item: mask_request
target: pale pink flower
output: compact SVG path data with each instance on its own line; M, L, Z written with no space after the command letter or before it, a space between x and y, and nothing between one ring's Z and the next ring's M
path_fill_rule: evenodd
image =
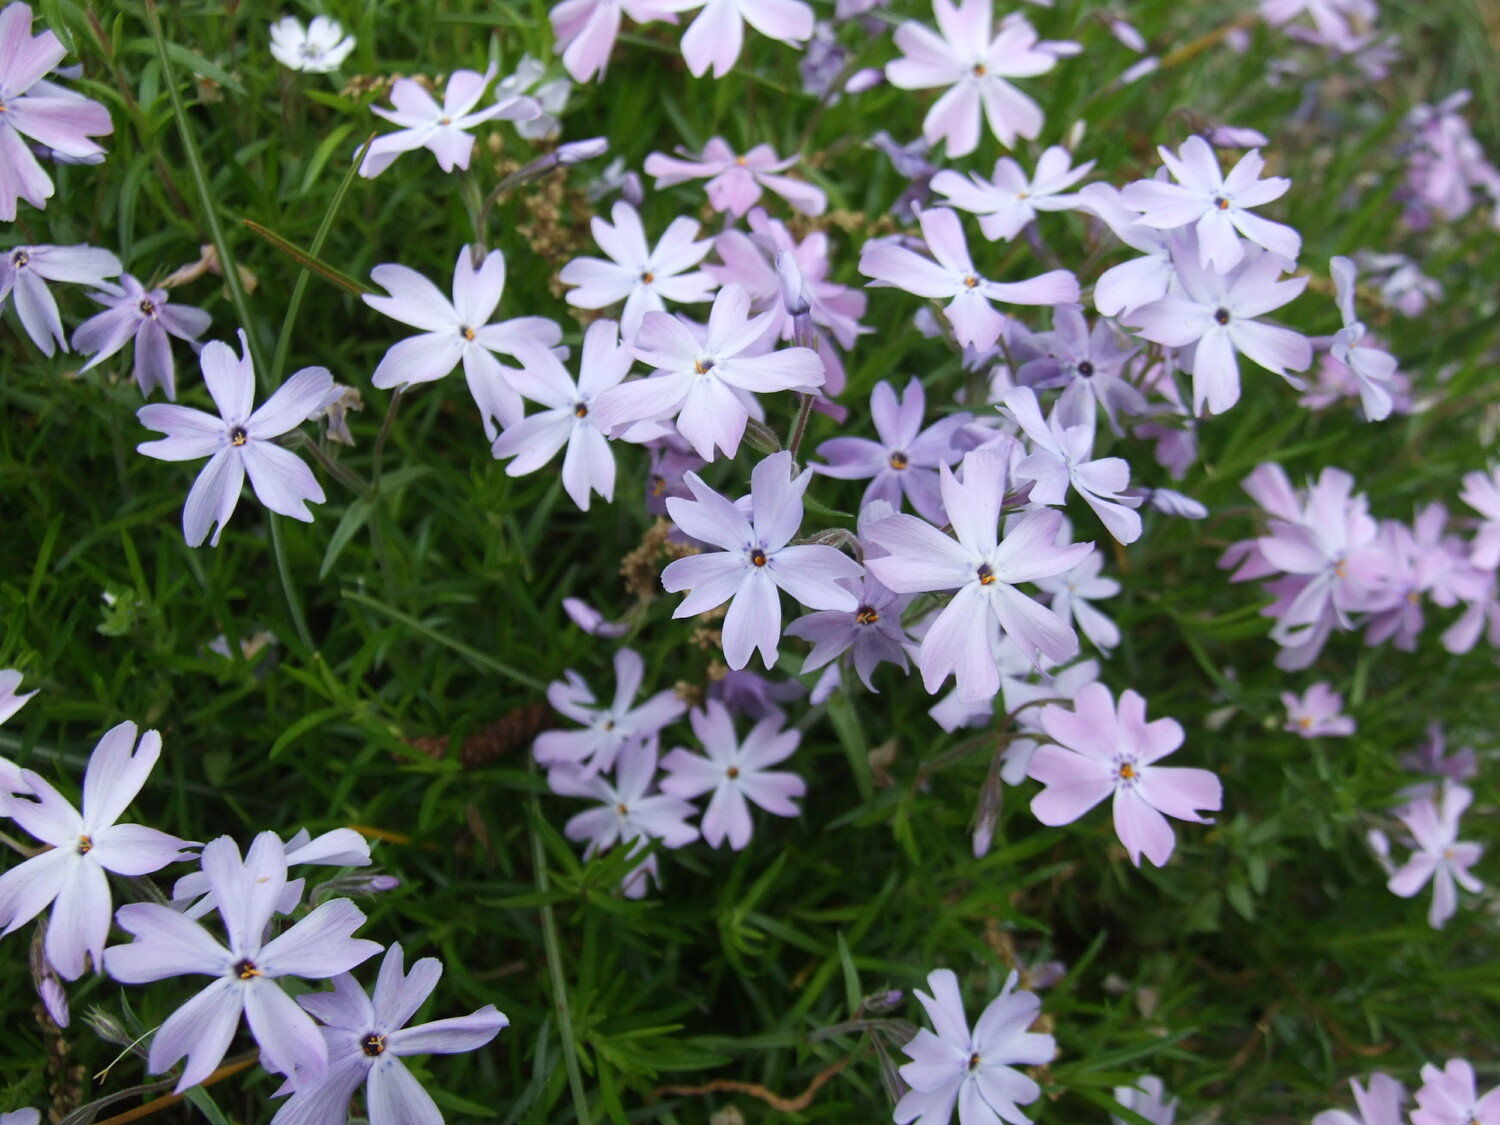
M1310 686L1301 698L1290 692L1281 693L1281 700L1288 712L1288 720L1283 729L1307 739L1328 736L1346 736L1354 733L1356 726L1355 720L1341 714L1344 699L1325 682L1319 682Z
M1071 168L1071 153L1059 146L1051 146L1038 158L1034 175L1028 178L1018 162L1008 157L999 159L989 182L972 172L966 178L951 170L943 170L932 178L932 190L948 197L948 206L977 214L982 232L991 241L1012 239L1034 220L1038 212L1071 210L1079 205L1079 196L1065 192L1091 171L1094 161Z
M1450 1059L1442 1071L1430 1064L1422 1066L1421 1075L1424 1084L1416 1092L1417 1108L1411 1112L1411 1125L1500 1125L1500 1087L1491 1090L1482 1097L1478 1096L1473 1068L1466 1059Z
M798 163L796 155L780 161L769 144L758 144L743 155L737 155L721 137L710 138L699 157L685 153L679 158L656 152L648 155L643 167L646 174L655 177L655 188L660 189L700 178L709 180L705 187L713 210L738 218L757 202L764 187L781 196L799 211L816 216L826 209L826 195L821 188L801 180L778 174Z
M1440 929L1457 910L1456 885L1477 894L1484 885L1468 871L1483 855L1483 845L1458 840L1459 819L1472 801L1473 794L1469 789L1445 779L1438 800L1427 794L1411 802L1397 815L1414 839L1414 850L1405 864L1390 877L1387 888L1400 897L1413 897L1431 880L1434 893L1428 916L1429 925ZM1500 1125L1500 1096L1496 1096L1495 1125Z

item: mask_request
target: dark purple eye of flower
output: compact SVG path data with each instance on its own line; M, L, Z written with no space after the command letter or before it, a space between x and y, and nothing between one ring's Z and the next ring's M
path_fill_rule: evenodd
M1230 320L1230 314L1228 309L1220 308L1214 311L1214 320L1220 325L1227 325Z
M583 403L578 403L575 408L575 417L582 419L589 414L589 409L587 405Z
M651 284L654 280L654 273L648 271L641 273L641 281L646 284Z
M86 835L78 837L77 846L78 854L83 855L87 854L93 849L94 844L91 838Z
M145 316L154 318L156 314L156 308L153 301L148 298L140 301L138 307L140 312Z
M889 460L889 464L892 469L899 470L903 470L907 468L909 463L907 455L901 451L896 451L891 454Z
M988 564L982 564L976 572L981 585L988 585L992 584L996 581L991 568Z
M859 607L856 616L856 622L861 625L871 625L876 623L881 619L879 614L872 606L864 605Z
M711 358L700 358L695 360L694 367L697 374L706 374L714 368L714 360Z
M372 1033L363 1038L361 1045L361 1050L368 1057L377 1057L385 1052L385 1037L376 1033Z
M255 977L264 975L251 960L245 959L234 966L234 973L243 981L248 981Z
M968 1071L972 1071L978 1068L982 1060L980 1054L976 1052L971 1055L968 1061Z
M476 335L475 331L470 327L466 325L461 328L461 333L466 341L472 341L475 339Z
M229 434L232 445L238 447L244 446L248 439L247 431L242 427L236 426L231 429Z
M753 565L757 567L764 567L767 562L767 557L763 550L756 548L750 552L750 559Z
M1221 211L1226 210L1230 207L1230 201L1226 198L1222 196L1216 196L1213 201L1215 207Z
M22 268L29 264L29 255L25 249L17 249L12 257L12 263L15 268ZM0 111L4 110L4 106L0 106Z
M1079 363L1076 369L1079 375L1086 378L1092 376L1095 372L1095 368L1091 361L1085 360Z

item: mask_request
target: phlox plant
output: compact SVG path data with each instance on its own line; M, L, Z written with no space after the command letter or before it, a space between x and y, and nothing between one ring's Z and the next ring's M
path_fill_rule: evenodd
M190 1119L249 1125L858 1121L1499 1125L1500 431L1500 103L1485 25L1467 5L1389 1L552 0L202 5L11 0L0 17L0 1079L0 1125Z

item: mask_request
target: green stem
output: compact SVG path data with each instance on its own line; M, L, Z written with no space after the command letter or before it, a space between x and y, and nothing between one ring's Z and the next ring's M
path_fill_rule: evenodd
M792 472L795 477L798 468L797 461L797 456L816 396L798 392L799 407L787 447L791 454L792 460Z
M541 908L545 949L569 1082L577 1119L580 1125L588 1125L591 1121L587 1097L578 1060L554 914L551 904L544 904ZM538 892L545 895L549 888L545 854L540 835L533 824L530 829L535 881ZM533 795L530 800L532 817L539 820L541 816L539 804Z
M271 389L270 372L253 327L248 299L232 252L219 219L203 161L187 118L186 111L176 84L156 0L145 0L146 15L181 141L211 240L216 250L231 303L241 324L245 328L254 367L259 374L263 393Z
M293 582L281 530L281 517L268 511L267 518L271 533L273 551L281 583L295 630L300 640L310 654L316 651L300 600Z

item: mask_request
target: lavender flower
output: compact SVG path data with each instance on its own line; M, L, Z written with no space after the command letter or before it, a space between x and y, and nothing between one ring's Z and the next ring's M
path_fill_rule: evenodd
M660 18L675 22L675 16L660 10L657 0L564 0L553 5L549 15L556 41L554 49L562 55L564 66L576 81L585 82L596 77L602 78L619 31L622 12L639 24Z
M750 412L737 393L816 389L824 383L824 365L816 352L802 346L761 355L755 346L769 330L772 313L749 319L750 297L740 285L728 285L717 294L702 340L679 321L663 313L647 313L633 348L637 357L657 369L652 377L622 384L601 393L594 407L594 422L605 434L616 434L637 422L675 417L677 429L705 461L713 460L715 446L730 458L736 455Z
M613 226L597 215L590 221L596 241L612 261L591 257L576 258L564 265L558 277L563 284L577 287L565 295L570 306L599 310L623 299L625 303L621 319L621 331L626 340L634 339L647 312L665 310L664 298L677 302L700 302L710 300L716 284L706 271L692 270L713 247L711 239L696 240L701 225L684 215L673 219L654 250L647 244L645 232L634 206L619 200L612 207Z
M961 701L972 702L988 699L999 690L1000 680L991 649L996 629L1015 638L1028 658L1039 652L1058 662L1077 652L1077 636L1061 619L1016 588L1017 584L1065 572L1090 552L1092 543L1054 547L1063 516L1054 510L1030 511L1018 518L1002 540L997 532L1007 476L1006 455L997 450L977 450L964 459L962 484L944 465L940 469L940 490L958 542L917 518L900 513L871 524L863 535L890 555L867 559L867 567L886 587L900 594L952 589L959 591L924 636L918 659L927 691L934 692L952 671Z
M175 400L175 363L168 335L187 341L197 352L200 346L196 340L210 327L211 315L195 307L168 304L168 293L163 289L146 290L131 274L121 274L119 291L92 293L93 299L109 307L81 324L74 332L73 345L79 352L93 356L81 370L89 370L118 352L133 339L135 343L134 376L144 397L155 387L161 387L168 400Z
M615 463L607 441L591 411L595 400L607 390L620 384L634 361L628 349L620 344L616 324L608 319L593 323L585 334L577 384L552 352L533 348L524 355L522 370L510 372L509 385L525 397L549 408L515 422L492 443L492 454L497 458L515 457L505 471L512 477L538 470L566 444L561 476L564 488L581 510L589 510L591 492L597 492L607 503L613 499Z
M561 604L570 621L589 635L612 639L621 637L629 633L630 627L626 622L608 622L601 612L583 600L575 597L563 598Z
M1124 243L1146 255L1107 269L1096 281L1093 297L1096 309L1105 316L1118 317L1166 296L1175 277L1169 234L1136 224L1139 214L1124 206L1118 189L1104 183L1090 183L1078 192L1079 207L1093 213Z
M1393 407L1393 395L1398 391L1396 359L1384 350L1370 346L1371 340L1363 323L1357 319L1354 308L1356 267L1350 258L1336 256L1331 261L1331 272L1335 282L1337 299L1344 326L1334 337L1331 348L1332 356L1345 365L1357 382L1365 416L1372 421L1380 421L1389 416Z
M783 451L760 462L752 472L753 525L734 505L691 473L686 478L696 500L668 499L670 515L687 534L722 550L675 560L662 572L662 584L668 592L690 591L674 612L674 618L693 616L732 599L722 627L725 659L731 669L743 669L758 648L767 669L776 665L781 628L780 588L811 609L854 610L857 604L853 595L836 580L862 575L860 565L833 547L815 544L787 546L803 521L802 497L813 475L810 469L791 479L792 454Z
M432 151L444 173L468 167L475 139L467 131L494 117L519 122L539 117L541 110L534 98L510 96L476 112L475 108L497 72L493 64L483 74L467 69L454 70L447 79L442 106L416 81L405 78L396 80L389 91L393 109L372 106L370 111L402 127L398 131L377 138L369 147L358 174L371 179L385 170L401 153L424 147Z
M1417 1109L1410 1112L1411 1125L1500 1125L1500 1087L1491 1090L1482 1097L1478 1095L1472 1066L1466 1059L1450 1059L1442 1071L1428 1063L1421 1070L1423 1085L1416 1092Z
M678 747L662 758L661 766L669 774L659 783L663 793L690 800L712 790L712 796L700 822L704 841L717 849L727 838L733 850L742 850L749 842L753 828L748 803L781 817L795 817L801 812L792 801L805 795L807 786L798 775L766 768L786 760L797 748L801 735L795 730L782 731L783 718L774 715L759 721L742 743L736 738L733 721L725 705L710 699L703 710L693 709L688 719L707 756L697 755Z
M1429 925L1440 929L1456 911L1457 899L1455 883L1472 892L1479 892L1484 885L1467 870L1480 859L1484 850L1480 844L1458 841L1459 819L1472 801L1472 791L1445 779L1438 801L1429 795L1417 798L1397 815L1413 836L1415 849L1405 864L1392 875L1387 884L1391 892L1401 897L1412 897L1431 880L1434 892L1428 915Z
M714 78L723 78L733 68L741 53L746 23L765 36L790 44L805 42L813 33L814 20L812 9L802 0L655 0L659 10L674 13L703 8L683 36L681 46L689 71L696 77L702 77L711 66Z
M1065 622L1074 624L1106 657L1120 641L1121 635L1115 623L1093 606L1092 601L1117 595L1121 588L1117 580L1100 577L1105 557L1096 549L1085 556L1071 568L1057 575L1036 579L1035 585L1050 596L1050 608ZM1065 524L1060 537L1060 546L1071 537Z
M1203 769L1160 767L1156 763L1182 746L1183 728L1171 718L1145 722L1146 699L1128 688L1120 697L1118 711L1109 689L1095 682L1079 689L1072 712L1051 704L1042 711L1042 726L1056 744L1037 747L1027 774L1047 787L1030 802L1033 813L1044 825L1057 826L1072 822L1112 794L1115 832L1138 867L1142 854L1158 867L1165 865L1175 845L1175 837L1163 814L1196 823L1209 823L1198 810L1218 810L1222 804L1222 786L1215 774Z
M244 860L232 838L222 836L203 847L202 863L230 941L227 948L200 926L167 907L148 902L121 906L115 921L136 940L106 950L105 967L114 979L134 985L186 974L204 974L216 979L165 1020L153 1037L147 1065L151 1073L162 1073L186 1055L187 1062L176 1088L178 1093L204 1080L219 1064L244 1013L261 1050L261 1062L267 1069L291 1077L321 1079L327 1071L327 1046L312 1021L275 982L284 975L320 980L345 972L381 950L377 943L351 937L366 916L346 898L327 902L268 942L265 936L286 882L286 856L282 842L270 831L257 836Z
M1402 1125L1401 1106L1406 1097L1402 1084L1384 1073L1376 1072L1370 1076L1368 1091L1360 1086L1357 1080L1351 1079L1350 1083L1358 1113L1357 1117L1341 1110L1330 1110L1320 1113L1313 1118L1312 1125Z
M334 990L298 996L298 1004L325 1024L319 1030L327 1046L328 1073L321 1082L300 1084L272 1120L272 1125L342 1125L348 1115L348 1100L361 1085L366 1085L370 1125L441 1125L443 1115L401 1060L414 1055L461 1053L483 1047L510 1023L491 1003L468 1015L408 1027L404 1026L435 989L443 970L436 958L421 958L404 974L402 946L397 942L387 949L371 999L348 972L333 978Z
M7 935L53 904L52 921L45 940L46 957L60 976L73 981L84 973L86 954L97 971L102 967L112 905L106 870L129 876L146 875L188 855L184 849L195 845L146 826L117 823L148 777L160 754L161 738L155 730L145 732L137 748L137 725L126 721L107 731L93 750L85 775L81 814L43 778L29 770L20 771L24 790L11 795L5 813L31 835L52 847L0 875L0 920Z
M548 699L554 709L573 721L585 724L586 730L550 730L538 735L533 749L537 762L547 767L568 766L577 768L585 776L612 769L618 756L628 747L655 740L661 729L685 713L688 706L671 690L660 691L638 706L633 706L643 678L644 663L640 655L630 648L619 648L614 657L616 692L610 707L596 707L597 699L580 676L568 669L565 680L549 684Z
M987 181L972 171L967 178L952 170L940 171L931 181L932 190L947 197L950 206L979 215L979 225L986 238L992 241L1012 239L1042 211L1072 210L1078 203L1079 196L1063 193L1088 174L1096 162L1089 161L1075 168L1071 168L1071 154L1060 146L1051 146L1038 159L1035 173L1030 179L1014 159L1008 157L997 160L991 180Z
M779 161L769 144L757 145L742 155L736 154L721 137L710 138L699 157L684 152L681 159L654 152L648 155L643 167L646 174L653 176L657 190L699 178L709 179L705 186L710 204L715 211L726 212L735 220L757 202L764 187L781 196L798 210L810 215L821 215L828 205L823 190L807 182L779 174L797 163L796 155Z
M1019 383L1039 389L1063 387L1059 408L1065 417L1078 418L1093 412L1095 404L1103 409L1116 434L1120 432L1117 414L1139 415L1148 411L1145 397L1125 376L1125 366L1138 349L1122 347L1116 328L1101 317L1091 331L1080 308L1064 304L1053 310L1053 331L1033 334L1030 343L1044 353L1021 364L1015 375Z
M860 272L874 279L876 285L892 286L929 299L949 299L945 312L958 343L983 352L995 346L1005 319L991 307L991 300L1027 305L1053 305L1076 302L1079 295L1077 280L1068 270L1055 270L1019 283L997 283L981 277L972 263L958 214L947 208L934 208L919 212L918 217L926 244L935 262L887 240L871 240L864 245L859 264Z
M17 314L31 339L45 355L51 356L58 345L66 352L67 344L56 302L45 282L52 281L109 286L105 279L120 274L121 264L112 252L82 244L72 246L15 246L0 257L0 302L12 294Z
M1147 1075L1138 1080L1133 1086L1114 1087L1113 1093L1116 1101L1123 1107L1145 1118L1156 1125L1173 1125L1177 1106L1177 1099L1166 1101L1164 1084L1159 1077ZM1111 1115L1111 1125L1127 1125L1119 1116Z
M337 70L355 47L354 37L344 35L341 25L336 21L320 15L314 17L306 29L296 17L287 16L270 25L270 53L283 65L292 70L313 73L329 73Z
M529 349L550 348L560 343L562 333L555 323L543 317L521 317L493 324L488 323L502 297L506 280L506 264L502 251L489 251L477 268L467 247L461 249L455 263L451 303L431 281L410 268L390 263L374 267L371 278L391 295L365 295L365 303L388 317L422 330L422 334L398 342L388 350L371 378L374 386L384 389L436 380L448 374L462 361L470 392L479 408L488 441L495 442L501 428L515 424L524 414L519 395L509 385L502 367L491 352L516 356Z
M961 1125L992 1125L998 1118L1013 1125L1026 1125L1028 1120L1017 1107L1035 1101L1041 1092L1038 1083L1015 1067L1019 1065L1042 1065L1051 1061L1057 1048L1052 1036L1028 1031L1039 1013L1040 1001L1033 993L1015 989L1018 973L1012 969L999 995L987 1005L971 1033L954 972L939 968L927 977L931 995L915 990L933 1025L933 1032L923 1028L901 1049L912 1061L900 1067L901 1077L911 1086L895 1107L894 1121L901 1125L920 1119L919 1125L948 1125L956 1105Z
M314 837L305 829L300 829L283 843L287 867L305 864L336 867L371 865L370 846L360 834L350 828L338 828ZM178 879L172 888L170 905L191 920L197 920L218 908L206 871L200 868ZM287 880L274 911L281 915L290 915L301 901L305 883L303 879Z
M54 186L23 137L42 144L59 158L77 162L103 160L104 149L88 137L112 133L112 122L106 107L47 81L46 76L65 58L66 48L50 29L32 37L32 10L26 3L10 3L0 13L0 123L0 221L15 221L19 198L40 209L54 193Z
M1307 739L1325 736L1348 736L1356 731L1355 719L1339 714L1343 706L1343 698L1325 682L1319 682L1310 686L1301 698L1290 692L1281 693L1281 700L1288 712L1288 720L1283 729Z
M1033 140L1040 132L1044 119L1040 106L1005 79L1045 74L1055 66L1057 55L1041 48L1035 28L1018 12L1005 17L992 39L993 0L961 0L957 7L949 0L932 0L941 36L913 20L899 26L893 39L905 56L886 65L886 75L891 84L902 89L949 87L928 112L923 124L924 135L931 144L946 139L948 156L953 159L973 152L979 143L981 107L993 134L1005 145L1010 147L1018 136Z
M220 419L196 409L169 404L150 404L138 410L138 418L146 428L167 434L165 438L137 445L137 451L160 460L177 461L211 457L189 492L182 521L188 546L200 546L212 525L217 525L211 542L214 547L238 502L244 478L248 475L258 500L273 511L308 523L313 519L306 502L322 503L325 495L305 463L272 440L300 425L333 385L327 368L317 367L297 371L261 408L252 412L255 378L244 330L239 331L243 355L238 360L229 346L216 340L205 346L200 357L205 382L220 412Z

